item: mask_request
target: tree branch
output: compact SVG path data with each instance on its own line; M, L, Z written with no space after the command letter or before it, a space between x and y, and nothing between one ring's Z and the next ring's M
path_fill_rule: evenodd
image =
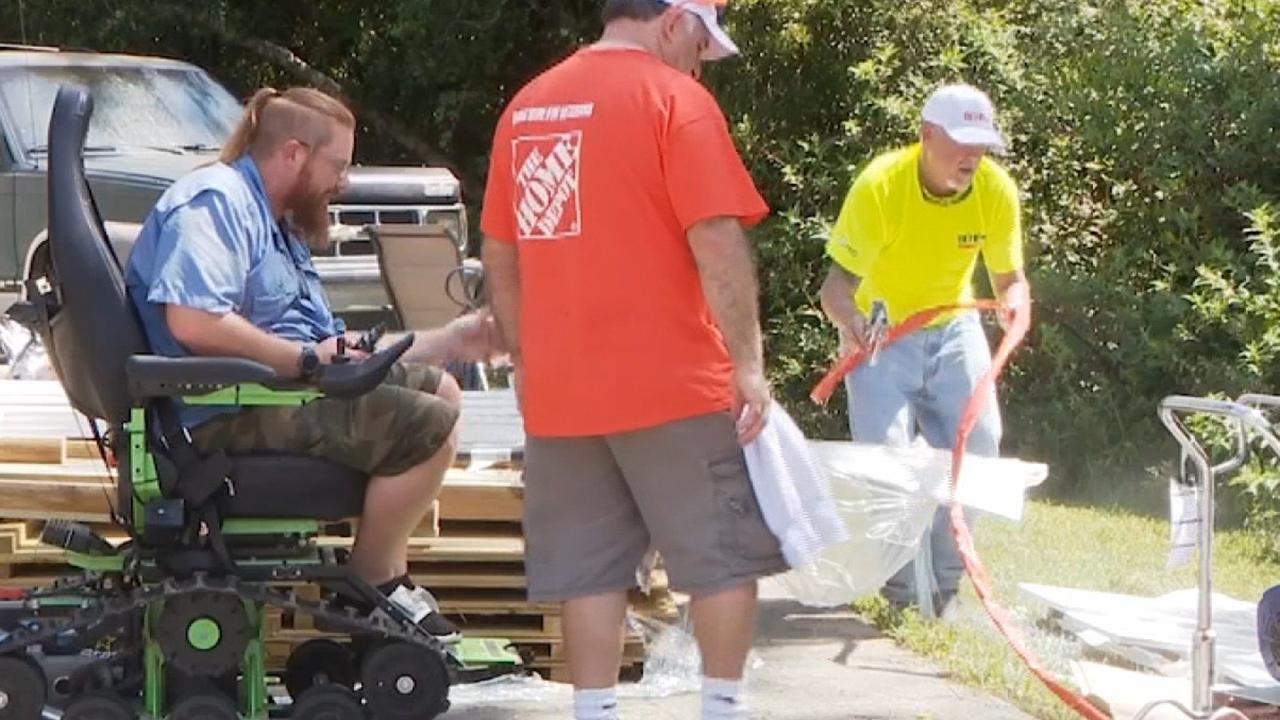
M397 120L389 117L376 110L364 106L356 99L347 94L339 83L327 75L311 66L287 48L259 38L239 37L229 33L219 32L224 40L262 56L304 81L327 93L342 98L359 117L369 124L374 131L387 136L432 164L451 167L449 159L434 146L423 140Z

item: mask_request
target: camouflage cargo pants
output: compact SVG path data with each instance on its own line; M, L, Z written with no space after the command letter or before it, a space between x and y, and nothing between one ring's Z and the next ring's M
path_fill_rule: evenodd
M254 407L214 418L192 430L195 446L206 452L221 449L233 454L257 450L269 450L318 456L372 475L397 475L430 458L443 446L459 417L459 409L435 394L444 374L439 368L415 364L395 364L381 385L361 397L349 399L321 398L301 406Z

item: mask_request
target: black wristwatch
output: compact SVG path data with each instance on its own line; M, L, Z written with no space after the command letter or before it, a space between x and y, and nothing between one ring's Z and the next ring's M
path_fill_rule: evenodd
M301 352L299 363L301 380L309 380L314 376L320 365L320 359L313 344L308 343L303 345Z

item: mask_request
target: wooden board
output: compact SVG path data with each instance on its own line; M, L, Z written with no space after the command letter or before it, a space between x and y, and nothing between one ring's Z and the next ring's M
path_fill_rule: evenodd
M0 437L16 435L35 435L59 438L91 438L90 425L85 418L72 409L61 384L56 380L22 380L0 379ZM508 390L463 391L461 421L459 436L461 450L478 458L490 453L497 455L507 452L522 450L525 442L523 423L513 392Z
M511 588L522 589L527 586L522 562L451 563L443 562L416 562L410 561L410 574L416 583L431 588L477 588L484 589Z
M69 460L101 460L95 440L66 438L31 435L12 435L0 437L0 463L27 463L60 464Z
M56 493L49 491L48 486L28 481L0 479L0 495L4 495L3 517L17 519L60 519L93 522L106 522L110 520L110 509L114 502L115 490L101 484L88 482L60 485Z
M559 602L535 602L527 600L525 590L458 588L441 588L431 590L441 605L441 610L447 612L498 615L506 613L518 614L522 613L559 614L561 607Z
M30 463L59 464L64 461L64 438L32 436L7 436L0 439L0 463Z
M452 587L474 589L524 589L525 581L522 563L457 563L426 562L410 564L410 573L415 582L430 588ZM49 587L57 578L76 576L80 572L60 562L29 562L16 564L0 564L0 587Z
M522 450L525 444L525 437L522 417L519 412L514 392L509 390L493 390L489 391L464 391L461 406L459 430L459 446L461 451L473 455L479 459L487 453L498 455L513 451Z
M471 627L506 628L504 637L537 638L561 636L560 608L558 604L535 603L523 600L523 590L508 591L514 596L496 601L473 595L490 591L447 589L435 591L442 613L456 624L465 629ZM274 630L306 632L313 631L312 617L304 614L296 615L269 607L266 614ZM317 588L311 585L298 588L300 597L303 591Z
M501 472L448 473L440 497L442 520L468 520L521 522L523 515L523 484L517 471Z
M476 562L518 563L523 561L524 542L520 537L497 536L493 537L412 537L409 542L409 557L411 562L449 563ZM13 564L23 562L43 563L64 561L65 551L42 544L39 539L39 522L18 522L0 525L0 563ZM350 547L354 541L349 537L319 536L316 541L319 546ZM126 536L117 528L100 528L100 534L110 542L117 544L125 540Z
M109 509L116 497L116 479L103 468L100 461L84 460L68 460L60 463L25 462L0 462L0 518L55 518L100 522L109 520ZM462 469L452 469L447 472L439 501L439 516L447 519L519 522L522 516L523 490L517 471L474 472Z
M410 561L453 562L522 562L524 555L524 543L522 538L496 537L415 537L410 539L408 549ZM350 547L354 539L322 536L316 540L321 546Z
M320 534L330 536L354 538L359 528L359 519L354 518L346 520L333 522L320 521ZM437 501L430 506L427 512L413 532L414 536L427 537L434 537L440 535L439 508L439 502Z

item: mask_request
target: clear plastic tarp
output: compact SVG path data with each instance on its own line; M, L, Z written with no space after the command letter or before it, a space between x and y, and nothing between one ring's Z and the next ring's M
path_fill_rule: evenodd
M898 448L861 443L812 441L810 448L826 471L836 508L848 531L848 541L827 547L816 561L780 576L780 583L798 602L817 607L831 607L850 603L876 591L914 557L939 505L949 502L951 451L934 449L922 443ZM970 510L1020 521L1027 488L1041 483L1047 475L1046 465L1007 458L990 458L966 455L962 464L957 500Z

